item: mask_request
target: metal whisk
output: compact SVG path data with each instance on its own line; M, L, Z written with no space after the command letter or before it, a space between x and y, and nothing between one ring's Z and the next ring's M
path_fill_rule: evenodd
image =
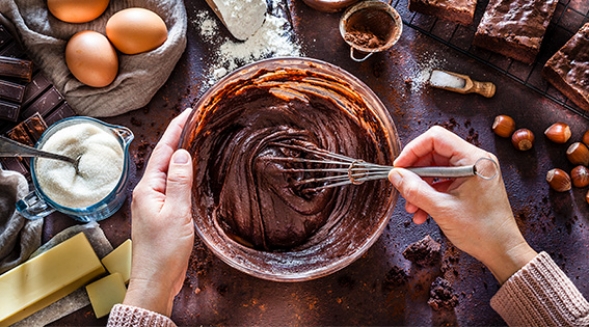
M286 157L270 157L266 159L278 162L314 164L320 164L322 168L286 168L285 173L334 173L323 177L310 177L293 183L294 187L302 186L306 192L315 192L324 189L353 184L360 185L367 181L386 179L393 166L389 166L370 163L318 148L311 148L295 144L275 143L269 143L271 145L303 152L310 154L310 158ZM445 178L453 178L478 176L486 180L494 179L499 171L497 163L491 159L483 157L477 160L474 165L444 167L412 167L407 169L422 177ZM489 174L484 166L485 163L490 163L493 168ZM305 185L325 183L315 187L304 187Z

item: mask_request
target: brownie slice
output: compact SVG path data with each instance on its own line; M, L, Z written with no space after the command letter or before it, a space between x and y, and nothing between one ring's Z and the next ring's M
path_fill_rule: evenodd
M476 9L477 0L410 0L408 7L410 11L413 11L428 15L432 15L441 19L458 23L464 25L471 25L473 22L475 9Z
M557 6L558 0L490 0L475 34L473 42L474 45L506 56L528 64L533 63L539 51L543 38Z
M545 79L582 109L589 111L589 23L586 23L565 45L548 60L543 68L542 73Z

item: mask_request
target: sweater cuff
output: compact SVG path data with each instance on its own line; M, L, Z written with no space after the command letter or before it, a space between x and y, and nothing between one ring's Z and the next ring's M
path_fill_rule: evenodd
M112 309L109 316L107 327L132 327L141 326L176 327L176 324L167 316L142 308L129 305L120 304L116 304Z
M491 306L505 321L509 326L542 326L587 325L589 317L589 304L576 287L545 251L541 253L507 280L491 300Z

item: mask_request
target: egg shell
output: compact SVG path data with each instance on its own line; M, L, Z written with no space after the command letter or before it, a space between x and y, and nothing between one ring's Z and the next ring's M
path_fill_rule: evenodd
M53 16L62 21L70 23L82 23L89 22L99 17L105 11L109 4L109 0L47 0L47 7Z
M130 55L150 51L159 47L167 40L167 28L162 18L152 11L142 8L129 8L120 11L111 16L106 25L106 34L109 39L116 48L123 53Z
M86 30L76 33L68 42L66 46L65 55L66 63L71 73L81 82L89 86L96 87L103 87L109 85L115 79L118 72L118 59L116 51L105 36L95 31Z

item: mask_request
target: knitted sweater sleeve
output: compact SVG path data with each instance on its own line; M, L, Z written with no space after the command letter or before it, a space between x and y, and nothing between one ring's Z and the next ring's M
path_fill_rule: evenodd
M555 263L546 252L542 252L529 263L517 272L505 283L491 300L491 306L505 321L509 326L589 326L589 303L571 281Z
M176 327L176 324L168 317L152 311L138 307L120 304L116 304L111 311L108 320L107 327Z

